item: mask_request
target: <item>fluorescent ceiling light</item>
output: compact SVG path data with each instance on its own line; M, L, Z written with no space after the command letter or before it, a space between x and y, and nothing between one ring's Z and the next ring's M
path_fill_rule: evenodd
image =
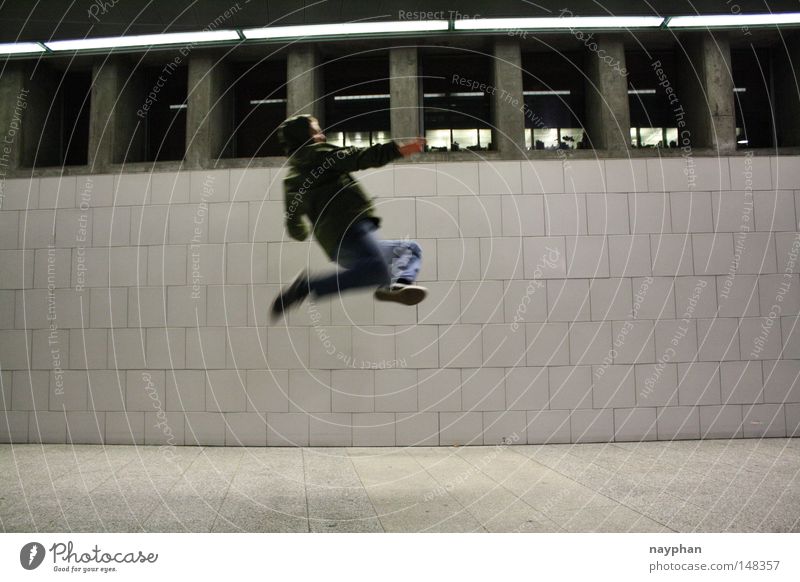
M235 30L221 30L217 31L208 31L177 33L142 35L116 37L94 38L46 42L45 46L53 51L71 51L159 45L182 44L191 44L203 42L226 41L240 40L238 34Z
M430 98L463 97L480 97L486 94L483 92L454 92L450 93L424 93L423 98Z
M367 94L365 95L340 95L334 96L334 101L362 100L379 99L389 99L391 94Z
M461 19L454 22L454 30L483 30L556 29L588 29L601 28L605 29L654 28L660 27L664 20L661 16L636 16L620 17L616 16L584 17L575 16L573 17L518 18L468 19Z
M564 95L568 95L572 94L570 90L532 90L530 91L523 91L523 95L528 96L541 96Z
M627 93L631 95L642 94L648 94L648 95L657 93L656 89L629 89ZM747 91L747 88L736 87L733 89L735 93L743 93Z
M284 98L272 98L270 99L252 100L249 102L251 105L272 104L286 103L287 100Z
M20 43L4 43L0 44L0 53L5 55L14 54L35 53L44 52L45 48L38 43L34 42L22 42Z
M714 27L726 27L772 25L785 24L800 24L800 13L773 13L771 14L732 14L710 15L678 16L669 18L667 26L671 28Z
M380 22L351 22L331 24L307 25L257 28L241 30L246 39L274 39L299 38L325 36L340 36L369 34L444 31L449 29L449 22L445 20L431 20L429 21L402 21Z
M184 103L182 104L173 104L169 105L169 109L174 110L187 109L188 105Z

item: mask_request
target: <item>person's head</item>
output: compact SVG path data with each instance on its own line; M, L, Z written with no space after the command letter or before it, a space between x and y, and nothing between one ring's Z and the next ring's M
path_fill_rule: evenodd
M309 143L323 142L327 139L320 127L318 120L314 117L310 115L297 115L287 119L282 123L278 129L278 137L287 155L290 155L303 146Z

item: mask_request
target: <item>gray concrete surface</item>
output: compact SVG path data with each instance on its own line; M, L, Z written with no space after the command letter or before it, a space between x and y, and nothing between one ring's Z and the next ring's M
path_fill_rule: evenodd
M620 35L598 35L596 42L597 50L588 52L585 56L586 77L585 81L587 106L586 111L587 130L593 147L617 152L623 157L630 148L630 130L631 126L624 40Z
M493 126L492 139L494 143L493 148L508 157L519 158L526 149L525 135L526 115L523 88L523 74L520 41L506 38L495 40L494 46L492 104L493 110Z
M681 36L680 41L685 49L680 59L680 66L683 73L677 81L681 95L679 101L674 104L675 108L684 107L687 113L686 120L688 133L691 137L692 147L711 147L722 153L736 150L736 129L734 88L731 64L730 39L726 34L691 31ZM680 146L685 135L680 135L679 140ZM684 98L688 100L688 105L683 105Z
M390 81L391 109L390 113L391 133L394 140L413 138L423 135L422 121L420 117L421 81L419 74L419 66L418 51L416 47L395 47L390 50Z
M3 531L232 532L687 532L800 532L800 440L765 439L533 446L403 448L251 448L30 445L0 446L0 526Z

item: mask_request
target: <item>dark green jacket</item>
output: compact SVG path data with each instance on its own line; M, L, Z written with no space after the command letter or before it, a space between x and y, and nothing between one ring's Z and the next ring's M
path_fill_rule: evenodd
M338 245L347 228L356 221L366 218L380 225L380 219L373 214L373 203L350 173L363 169L382 166L400 157L396 143L379 144L366 148L343 148L322 142L309 144L298 149L291 156L289 162L289 172L284 181L286 211L285 216L287 229L290 236L297 240L306 240L310 231L302 216L307 216L312 225L312 233L330 258L334 259Z

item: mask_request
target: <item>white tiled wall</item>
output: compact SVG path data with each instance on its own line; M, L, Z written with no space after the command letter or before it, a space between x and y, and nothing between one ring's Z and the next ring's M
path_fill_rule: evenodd
M458 162L397 165L361 173L360 179L377 200L385 237L417 239L425 250L421 277L431 296L416 308L375 302L367 291L307 304L278 326L267 325L267 310L278 289L306 264L317 270L332 268L315 244L285 240L280 169L252 169L6 180L0 197L0 441L285 446L310 445L357 446L596 442L665 439L794 436L800 432L800 189L800 157L694 159L695 183L687 183L684 159Z

